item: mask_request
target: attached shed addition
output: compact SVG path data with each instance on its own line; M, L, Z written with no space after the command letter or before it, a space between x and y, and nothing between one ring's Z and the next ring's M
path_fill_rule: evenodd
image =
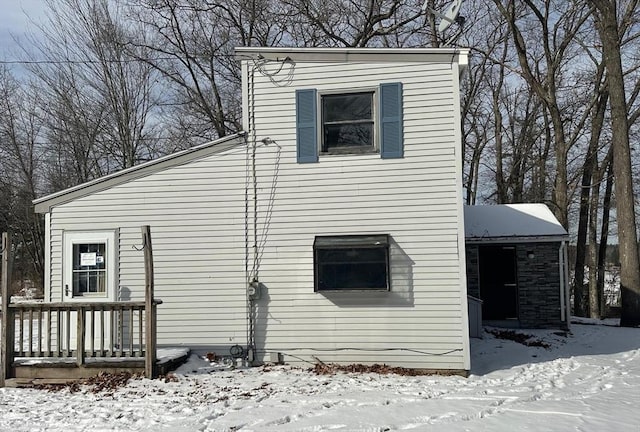
M568 327L570 313L568 300L567 249L568 234L551 212L544 204L507 204L509 205L465 206L466 263L468 294L482 300L482 314L484 322L496 325L531 328Z

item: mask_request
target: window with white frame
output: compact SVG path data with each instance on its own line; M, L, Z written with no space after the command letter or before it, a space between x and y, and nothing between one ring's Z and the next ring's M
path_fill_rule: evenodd
M342 153L369 152L375 150L374 92L357 92L359 93L327 94L321 96L322 124L322 153Z
M389 266L389 235L381 235L316 236L314 243L314 263L315 291L381 290L390 290Z
M102 294L106 293L106 282L107 278L106 261L106 242L97 242L93 243L73 243L73 257L72 282L74 295L95 294Z
M63 297L68 300L77 297L94 297L108 300L114 296L115 270L115 231L107 231L105 232L64 232L65 249L64 258L64 290Z

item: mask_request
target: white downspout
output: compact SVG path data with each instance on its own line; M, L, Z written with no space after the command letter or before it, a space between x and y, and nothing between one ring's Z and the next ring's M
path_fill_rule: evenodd
M564 241L562 241L560 245L559 252L559 267L560 289L560 301L561 317L561 321L566 321L565 306L565 293L564 268L564 256L563 252L564 246Z
M565 285L565 302L566 320L567 328L570 328L571 315L570 302L570 291ZM565 241L562 242L563 246L564 278L565 282L569 281L568 256L568 247Z
M561 317L561 321L566 322L568 328L569 327L570 321L570 302L569 291L567 287L568 281L567 262L568 262L566 241L562 240L559 250L559 265L560 287L560 299Z
M43 295L46 302L52 302L51 277L51 211L45 213L45 235L44 256L45 262Z

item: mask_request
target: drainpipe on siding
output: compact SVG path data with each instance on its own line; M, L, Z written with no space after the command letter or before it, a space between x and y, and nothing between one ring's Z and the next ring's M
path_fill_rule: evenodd
M569 290L567 289L568 277L568 272L567 265L568 261L566 241L563 240L560 245L559 252L560 292L561 321L565 322L568 328L570 324L570 303Z
M570 304L570 291L567 287L569 279L568 260L568 247L567 243L563 240L563 246L564 268L563 268L565 284L565 311L567 319L566 320L567 328L570 328L571 313Z
M565 306L565 291L564 268L564 252L563 254L564 246L564 241L562 241L559 248L559 268L560 290L560 303L561 321L566 321Z

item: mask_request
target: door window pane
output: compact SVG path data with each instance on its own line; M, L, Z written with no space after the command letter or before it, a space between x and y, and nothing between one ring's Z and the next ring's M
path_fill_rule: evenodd
M73 275L72 279L74 295L106 293L106 243L73 243Z

